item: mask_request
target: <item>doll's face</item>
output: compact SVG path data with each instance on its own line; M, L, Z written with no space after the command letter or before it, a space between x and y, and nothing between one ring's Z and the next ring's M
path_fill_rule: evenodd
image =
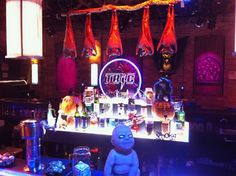
M128 151L133 148L134 144L134 140L133 135L129 127L128 127L124 125L120 125L118 126L113 130L112 139L111 141L115 148L116 148L122 151Z

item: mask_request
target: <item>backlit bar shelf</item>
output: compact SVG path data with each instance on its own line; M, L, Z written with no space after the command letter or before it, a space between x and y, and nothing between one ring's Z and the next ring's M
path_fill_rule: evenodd
M182 128L178 128L179 123L175 122L170 122L170 131L171 132L162 134L160 130L161 122L154 122L154 128L150 134L147 133L145 126L141 125L139 130L138 131L132 130L134 138L146 139L155 140L161 140L172 141L189 143L189 122L185 122ZM115 127L100 127L91 125L85 129L81 128L75 129L74 127L60 128L56 128L55 131L71 132L75 133L90 134L102 135L111 136L113 128Z

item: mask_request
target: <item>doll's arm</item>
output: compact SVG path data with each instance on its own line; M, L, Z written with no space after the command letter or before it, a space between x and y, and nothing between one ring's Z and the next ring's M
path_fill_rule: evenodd
M104 176L111 176L112 174L112 169L114 165L115 161L115 151L113 150L112 149L109 153L107 158L106 161L104 168Z
M133 159L132 164L130 168L129 175L130 176L139 176L140 172L139 174L139 161L137 155L137 154L133 149L132 153L133 153L132 159L133 157L132 161Z

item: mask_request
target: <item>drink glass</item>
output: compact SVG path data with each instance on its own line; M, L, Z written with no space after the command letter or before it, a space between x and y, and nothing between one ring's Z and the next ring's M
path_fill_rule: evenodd
M170 121L166 120L167 121L162 121L161 124L161 132L162 134L166 134L170 133Z
M72 167L73 167L80 161L81 161L89 165L90 167L90 156L91 158L90 148L86 146L80 146L75 148L74 148L72 156Z
M147 121L146 119L146 131L148 135L151 135L153 131L154 125L154 124L153 120L148 119Z
M79 118L75 118L75 129L78 130L79 124Z
M98 125L98 120L97 113L93 112L92 114L91 112L90 123L90 127L97 127Z

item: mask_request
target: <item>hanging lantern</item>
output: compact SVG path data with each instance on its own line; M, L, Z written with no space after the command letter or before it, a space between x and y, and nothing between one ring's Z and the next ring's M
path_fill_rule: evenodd
M85 32L84 47L82 52L82 56L87 57L87 58L91 56L96 56L97 54L96 46L94 37L92 29L91 16L90 12L89 15L88 13L86 17L85 28Z
M7 48L7 54L6 58L31 58L42 59L42 0L6 0L6 26Z
M66 23L66 28L64 40L63 47L63 56L67 58L67 57L71 58L75 58L77 57L77 53L76 46L74 38L73 28L70 16L68 15L67 14Z
M71 19L69 15L67 15L66 22L66 27L64 40L63 45L63 56L60 57L57 64L57 85L58 91L60 96L64 96L68 94L69 91L74 91L76 86L77 71L76 66L75 59L73 59L77 57L76 45L75 43L73 29Z
M164 58L171 58L177 51L177 43L175 34L174 17L175 17L174 12L174 5L172 4L170 4L168 9L167 20L165 27L160 40L157 47L157 51L161 50L160 51L160 52Z
M149 55L153 55L154 51L153 41L152 40L150 28L149 21L149 6L148 6L144 8L142 21L142 25L140 34L137 47L136 48L136 55L139 55L141 57Z
M121 40L120 36L119 27L118 19L116 10L113 10L112 12L112 16L111 23L110 32L109 36L106 50L106 54L108 57L115 56L119 56L123 54L123 49Z

